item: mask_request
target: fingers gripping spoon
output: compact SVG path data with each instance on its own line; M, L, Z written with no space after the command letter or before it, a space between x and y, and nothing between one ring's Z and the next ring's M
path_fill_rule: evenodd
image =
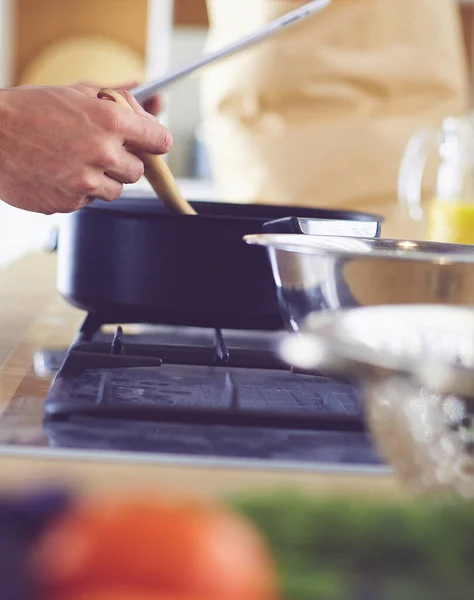
M167 164L161 156L143 152L134 152L142 161L144 165L144 173L150 184L157 195L169 209L175 212L183 214L193 215L197 214L190 204L184 199L176 182ZM97 97L107 100L115 102L128 109L133 110L126 98L119 92L108 89L101 89Z

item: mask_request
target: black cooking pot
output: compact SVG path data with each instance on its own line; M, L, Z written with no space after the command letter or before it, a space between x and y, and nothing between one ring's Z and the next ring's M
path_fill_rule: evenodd
M284 327L277 300L270 266L265 252L242 241L243 235L262 232L317 233L354 235L360 237L379 237L382 218L371 215L353 212L289 207L198 202L191 203L199 214L194 216L172 214L157 199L124 197L112 203L97 201L65 218L61 225L58 246L58 290L70 303L83 310L96 314L106 323L157 323L232 329L236 328L277 330Z

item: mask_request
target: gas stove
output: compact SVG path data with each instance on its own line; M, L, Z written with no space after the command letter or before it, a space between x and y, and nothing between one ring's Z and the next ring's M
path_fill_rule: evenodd
M127 332L128 323L107 332L103 319L90 314L85 320L74 343L67 352L42 352L43 369L57 372L45 402L43 427L52 446L87 450L129 452L185 460L201 459L243 465L311 469L324 465L335 468L356 466L369 469L383 465L366 431L361 409L361 395L355 387L320 376L293 371L279 360L275 349L282 332L227 331L165 326L134 326Z

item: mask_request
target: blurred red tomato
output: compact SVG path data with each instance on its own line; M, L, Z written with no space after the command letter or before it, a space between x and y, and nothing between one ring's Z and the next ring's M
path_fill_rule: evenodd
M266 545L256 530L244 519L223 507L198 503L172 503L154 499L129 498L125 499L87 501L74 506L50 528L39 544L35 558L36 571L46 589L63 593L65 599L74 589L106 589L111 585L117 588L148 589L161 593L165 593L220 600L273 600L278 597L276 570Z
M106 591L94 590L88 590L80 592L71 592L66 594L56 595L46 600L215 600L209 597L205 597L175 595L157 592L110 589Z

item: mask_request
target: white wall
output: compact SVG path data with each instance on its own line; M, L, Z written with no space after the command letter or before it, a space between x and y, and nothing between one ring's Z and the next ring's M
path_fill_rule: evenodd
M173 135L175 143L169 157L169 165L176 177L185 177L189 176L187 169L190 158L192 139L195 131L201 120L201 114L199 98L199 89L200 79L196 77L190 77L174 85L165 96L165 101L168 108L168 125ZM175 28L172 43L171 56L172 66L177 67L202 54L206 38L207 28L187 28Z
M42 248L46 243L49 233L58 217L49 217L16 209L0 201L0 268L13 261L19 258L26 253Z

